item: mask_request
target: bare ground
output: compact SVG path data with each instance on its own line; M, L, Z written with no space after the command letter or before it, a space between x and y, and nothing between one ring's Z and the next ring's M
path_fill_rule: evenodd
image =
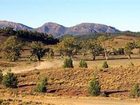
M42 97L42 99L39 95L39 97L35 96L32 96L28 97L22 97L14 98L10 98L8 99L15 100L21 100L25 102L29 102L31 101L37 103L43 103L41 104L37 104L40 105L50 104L55 105L140 105L140 102L132 100L123 100L110 98L94 97ZM1 99L7 99L7 97L1 97Z

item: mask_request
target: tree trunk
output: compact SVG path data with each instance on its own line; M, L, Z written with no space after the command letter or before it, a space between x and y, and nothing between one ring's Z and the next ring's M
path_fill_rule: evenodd
M129 54L128 57L128 59L131 59L131 54Z
M40 62L41 59L40 55L38 55L37 53L37 57Z
M105 48L104 53L105 59L108 60L108 54Z
M93 61L97 58L95 57L97 56L93 55Z

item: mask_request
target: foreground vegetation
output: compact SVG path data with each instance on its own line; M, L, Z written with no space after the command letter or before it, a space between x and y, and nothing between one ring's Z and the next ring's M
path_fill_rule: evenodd
M68 96L103 96L108 97L112 96L117 97L125 97L138 98L139 100L140 94L140 67L139 60L136 65L136 61L140 58L139 54L140 46L140 38L131 36L121 36L101 35L97 36L99 37L80 39L79 37L67 36L59 39L56 39L51 36L44 34L33 32L19 31L15 31L8 28L0 31L0 35L6 36L4 40L1 41L1 47L0 45L1 53L0 63L1 68L0 73L0 90L1 96L11 95L15 96L34 95L41 95ZM11 68L15 63L15 65L19 67L19 71L23 69L17 65L22 65L26 67L26 62L30 65L36 65L49 60L55 62L52 67L48 69L46 68L41 69L33 68L32 71L25 73L21 73L15 74L11 72L4 72L7 67ZM119 46L123 39L124 43ZM6 101L1 100L1 104ZM117 66L113 65L114 61ZM57 59L59 63L56 63ZM58 64L61 63L58 68ZM12 66L10 64L14 64Z

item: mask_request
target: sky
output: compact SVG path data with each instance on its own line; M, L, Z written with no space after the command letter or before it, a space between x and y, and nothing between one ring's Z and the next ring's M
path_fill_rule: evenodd
M68 27L85 22L92 23L97 23L104 24L115 27L120 30L124 31L128 30L135 31L140 31L140 0L0 0L0 20L4 20L16 22L24 24L34 28L38 27L42 25L47 22L53 22L61 24Z

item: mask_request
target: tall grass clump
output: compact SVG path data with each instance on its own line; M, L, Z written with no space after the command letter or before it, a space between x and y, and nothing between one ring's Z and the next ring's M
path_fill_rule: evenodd
M135 97L140 97L140 89L139 84L135 84L132 88L130 92L130 97L137 98Z
M4 86L11 88L17 88L18 82L17 76L13 73L11 72L7 72L7 74L3 76L3 78L2 82Z
M79 67L84 68L88 68L87 64L85 60L80 60Z
M47 90L46 84L47 85L48 84L47 81L48 81L47 77L43 77L45 78L40 79L37 84L35 90L37 92L46 92Z
M67 58L65 58L63 67L66 68L73 68L74 67L73 64L73 60L69 57Z
M102 66L102 68L109 68L109 66L107 62L108 61L105 61Z

